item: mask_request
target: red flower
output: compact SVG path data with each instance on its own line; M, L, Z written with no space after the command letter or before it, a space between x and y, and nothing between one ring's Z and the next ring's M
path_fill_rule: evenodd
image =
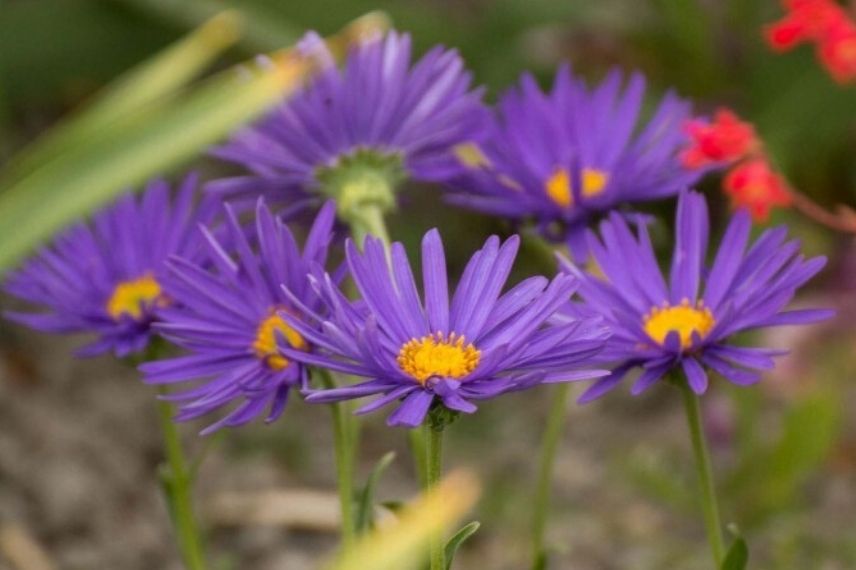
M686 130L692 140L691 145L681 153L681 161L685 167L693 169L712 164L720 163L725 164L739 160L755 150L759 146L754 127L749 123L742 121L731 111L727 109L720 109L715 113L713 122L697 119L687 123Z
M845 83L856 80L856 24L849 20L843 19L829 30L818 46L818 55L825 66L834 79L841 83Z
M758 222L765 222L768 218L771 209L775 207L786 207L792 203L792 197L787 185L783 178L772 170L765 158L756 158L737 165L725 177L723 185L734 209L748 208L754 220Z
M842 7L832 0L785 0L784 4L789 13L781 20L766 27L765 34L768 42L772 48L778 51L785 51L792 48L801 42L822 40L834 26L843 21L847 21L847 16Z

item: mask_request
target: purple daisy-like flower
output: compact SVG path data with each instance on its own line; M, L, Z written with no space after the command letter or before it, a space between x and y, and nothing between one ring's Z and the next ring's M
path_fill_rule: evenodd
M192 258L200 249L196 228L196 224L207 219L211 209L204 205L194 208L197 177L189 174L182 182L175 198L171 202L169 185L163 181L150 182L139 199L130 192L94 216L91 224L80 223L61 234L53 244L42 249L8 278L4 288L11 294L46 309L39 313L6 311L8 318L38 330L55 333L95 333L98 339L77 352L84 357L111 351L120 358L142 351L150 341L152 324L161 309L172 304L174 299L164 293L163 282L166 259L173 254Z
M314 275L313 282L328 311L328 317L303 306L303 319L289 316L289 321L315 349L307 352L285 349L286 355L304 363L370 379L351 386L310 392L306 401L325 403L379 394L378 398L356 411L364 414L399 400L401 405L389 416L387 424L414 427L422 423L433 403L458 412L470 413L477 409L473 402L539 384L600 377L606 372L587 369L587 360L601 349L609 333L595 320L570 320L558 326L547 322L575 291L576 278L560 274L551 281L542 276L530 277L501 295L520 243L516 235L503 244L494 236L469 261L450 303L443 246L438 231L430 230L422 241L423 304L404 248L399 242L392 245L389 261L380 239L368 238L361 254L350 239L346 244L347 264L363 301L351 304L327 275Z
M456 204L515 220L533 219L547 238L567 242L576 259L583 260L587 254L584 237L586 228L592 219L623 204L652 200L674 195L695 181L701 174L684 169L678 157L687 140L682 126L690 117L690 104L670 92L665 95L649 120L643 123L641 113L646 81L640 73L633 73L622 90L623 75L614 69L598 87L590 89L564 65L558 72L552 92L544 93L529 74L523 76L518 87L510 90L501 97L490 133L481 145L461 145L456 150L465 172L450 187L449 200Z
M175 257L169 262L168 291L179 303L173 308L164 310L156 328L166 339L187 350L189 354L144 364L140 368L147 384L193 383L191 388L164 397L179 404L178 421L191 420L240 401L228 414L201 433L206 434L225 426L233 427L247 423L267 410L265 421L272 422L284 412L291 387L307 382L307 370L303 365L281 354L282 344L300 352L309 348L308 339L287 323L283 316L296 310L294 302L282 291L285 285L301 307L315 307L319 301L309 286L307 276L311 269L325 265L335 215L333 203L326 204L318 214L301 251L289 228L267 208L260 198L258 203L254 229L247 233L232 209L226 205L226 226L222 241L203 228L208 255L204 264Z
M732 337L740 332L774 326L812 323L831 317L831 310L784 310L797 290L825 265L825 257L806 259L800 254L798 241L786 241L786 228L766 230L747 250L752 220L746 211L740 211L731 219L710 267L705 266L709 223L706 201L702 195L687 191L680 196L676 224L676 239L668 284L660 271L645 224L640 222L635 236L622 216L615 214L601 224L600 240L590 231L588 236L591 252L606 278L593 276L566 262L563 269L581 280L579 293L588 309L603 315L613 334L604 355L618 364L612 374L597 381L581 397L580 402L592 401L615 387L631 369L639 368L643 370L630 391L637 395L672 371L682 370L691 389L700 395L708 388L707 367L738 386L752 384L760 380L760 372L774 367L773 357L786 353L780 350L732 345Z
M213 151L216 156L247 168L252 174L210 182L208 189L230 198L254 198L262 193L273 203L286 203L289 210L297 210L319 199L318 192L339 198L342 174L369 171L382 178L385 185L394 186L403 176L424 181L442 180L458 168L451 147L474 137L486 119L486 111L481 102L481 90L471 90L471 77L458 53L438 46L412 64L410 35L392 32L366 40L349 53L343 67L338 68L322 39L312 31L299 45L302 52L317 59L324 68L307 86L255 125L239 132L227 143Z

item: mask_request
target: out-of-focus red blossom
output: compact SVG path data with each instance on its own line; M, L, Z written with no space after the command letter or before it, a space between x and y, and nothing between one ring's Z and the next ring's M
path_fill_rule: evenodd
M781 52L786 51L803 42L811 41L815 43L818 56L833 78L841 84L856 80L856 23L848 15L842 6L833 0L785 0L784 4L789 13L782 19L764 28L765 35L770 46L775 50Z
M803 42L822 40L831 28L842 20L847 18L843 8L833 0L784 0L783 5L789 11L783 19L766 27L765 34L771 47L779 51L786 51Z
M834 79L841 83L845 83L856 80L856 24L849 20L845 19L831 29L819 45L819 55L822 61Z
M758 222L765 222L768 218L771 209L775 207L786 207L792 203L792 196L784 179L772 169L765 158L753 158L734 167L726 176L723 183L724 190L729 197L733 208L748 208L754 220Z
M686 130L691 139L690 146L683 151L680 157L683 164L686 168L694 169L713 164L726 164L738 161L752 152L758 147L758 140L754 128L750 123L742 121L731 111L727 109L720 109L715 113L713 122L701 119L695 119L687 123Z

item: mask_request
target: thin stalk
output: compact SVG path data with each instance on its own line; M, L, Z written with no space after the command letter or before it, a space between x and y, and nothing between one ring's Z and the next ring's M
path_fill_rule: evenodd
M562 437L567 416L568 408L567 404L571 389L570 383L561 383L556 389L542 439L542 444L537 484L535 494L532 527L532 566L533 570L543 567L543 559L545 555L544 538L550 503L552 482L558 448Z
M350 412L351 405L346 402L338 402L330 405L333 422L334 446L337 474L337 482L342 522L341 532L342 550L347 551L356 541L356 528L354 508L354 494L353 485L356 442L355 423ZM325 388L333 389L336 385L331 373L323 369L316 369Z
M425 473L424 477L426 490L431 489L437 485L442 475L442 443L444 430L442 426L432 426L427 423L426 436L426 452ZM437 534L430 539L429 550L430 570L446 570L445 547L441 534Z
M702 493L701 497L704 520L707 533L716 569L720 568L725 554L725 549L721 524L712 473L711 462L703 429L698 396L686 386L682 386L686 415L696 462L697 471Z
M173 419L173 410L170 403L158 400L157 404L163 437L164 447L167 462L161 472L164 479L164 486L167 493L170 510L183 560L188 570L204 570L206 566L201 536L193 510L192 499L192 485L193 479L183 452L177 427Z
M366 205L359 210L359 216L353 215L350 222L352 236L358 247L363 248L365 237L369 235L380 238L388 253L390 242L390 238L386 226L384 216L384 209L379 205Z
M426 479L427 467L426 443L427 437L425 430L431 429L427 425L420 429L412 429L408 430L408 441L411 453L413 456L417 475L420 486L424 489L429 485Z

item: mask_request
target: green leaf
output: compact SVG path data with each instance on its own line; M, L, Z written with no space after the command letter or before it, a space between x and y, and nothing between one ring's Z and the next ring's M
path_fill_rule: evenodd
M243 73L232 70L212 79L189 95L163 105L141 111L115 125L108 135L104 134L77 149L71 149L20 180L0 196L0 272L7 269L36 245L69 223L86 215L126 188L138 185L154 175L169 172L281 100L298 86L309 63L293 58L284 63Z
M480 528L480 522L474 521L463 527L449 539L445 547L446 566L446 570L450 570L452 567L453 561L459 547Z
M749 554L748 547L743 537L737 536L730 547L721 567L721 570L745 570L748 562Z
M356 528L358 533L363 533L374 528L374 502L375 490L380 479L383 473L395 459L395 452L389 452L380 459L372 470L363 489L359 495L356 516Z
M62 153L79 145L107 129L116 121L162 98L178 91L209 66L214 59L237 40L239 25L237 17L233 12L222 12L179 41L125 73L106 87L82 110L55 126L11 161L3 174L1 187L8 186Z

